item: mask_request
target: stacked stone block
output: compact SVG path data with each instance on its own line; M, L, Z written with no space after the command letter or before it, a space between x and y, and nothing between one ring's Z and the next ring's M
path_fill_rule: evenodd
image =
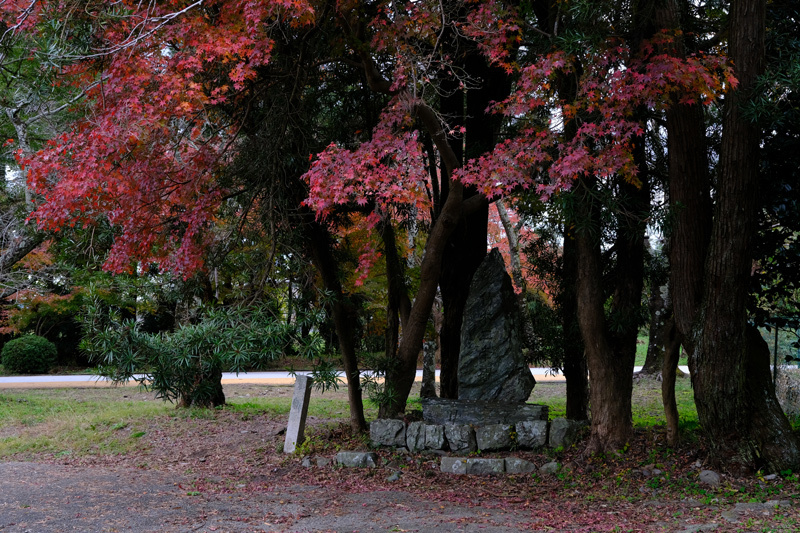
M477 451L497 451L517 448L535 449L547 446L552 447L567 447L574 442L583 423L560 418L548 423L546 406L528 406L524 414L532 415L536 418L524 418L520 416L506 417L501 416L483 417L482 423L431 423L427 421L415 421L407 425L402 420L388 419L375 420L370 427L370 437L373 445L400 448L405 448L412 453L425 450L448 451L452 453L469 453ZM458 421L458 417L444 416L440 420L454 420ZM481 422L480 418L470 415L467 419Z

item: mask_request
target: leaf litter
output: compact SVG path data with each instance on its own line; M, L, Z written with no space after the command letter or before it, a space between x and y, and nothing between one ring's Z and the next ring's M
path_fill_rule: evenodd
M182 480L177 486L182 493L209 498L231 497L245 501L283 493L277 508L260 515L261 531L325 530L326 519L334 528L347 514L342 509L360 506L366 516L382 515L385 520L422 513L432 520L455 527L485 528L497 532L508 526L531 531L795 531L800 529L800 480L789 471L772 476L759 473L740 475L723 471L719 487L704 486L697 477L704 464L706 446L699 434L686 433L681 444L671 450L664 445L663 426L638 429L625 452L615 457L585 456L579 444L564 450L516 450L500 453L481 453L480 457L518 457L539 466L555 460L562 466L557 474L536 473L495 476L460 476L440 472L438 454L412 454L389 449L377 449L378 467L371 469L342 468L334 465L337 450L371 450L367 437L353 435L343 419L309 417L302 454L282 454L283 433L288 415L227 408L193 413L168 413L131 424L116 431L136 430L136 447L124 454L99 453L61 454L28 452L9 457L5 461L29 461L75 468L76 472L99 467L134 470L143 475L167 474ZM254 396L290 396L289 388L252 385L226 385L226 393L231 401ZM87 389L87 396L122 394L125 389L106 390ZM293 493L297 502L329 502L318 506L291 504ZM81 391L71 390L68 401L80 401ZM312 459L311 466L303 466L304 455ZM153 401L144 393L135 401ZM327 461L326 466L316 466L317 457ZM309 519L317 526L304 530ZM243 518L242 524L251 523L253 516Z

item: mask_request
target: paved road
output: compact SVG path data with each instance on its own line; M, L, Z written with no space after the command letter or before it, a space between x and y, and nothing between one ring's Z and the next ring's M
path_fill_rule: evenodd
M109 381L99 376L93 375L38 375L34 376L0 376L0 388L58 388L81 387L106 387L112 385ZM222 384L255 383L271 385L292 385L295 377L284 371L266 372L232 373L223 373ZM537 382L564 382L563 375L559 372L553 372L548 368L530 368ZM421 380L422 370L417 370L417 381ZM688 367L682 365L681 369L688 374ZM307 372L298 372L298 374L307 374ZM635 367L636 372L642 367ZM440 372L437 371L437 379ZM129 383L130 386L136 383Z

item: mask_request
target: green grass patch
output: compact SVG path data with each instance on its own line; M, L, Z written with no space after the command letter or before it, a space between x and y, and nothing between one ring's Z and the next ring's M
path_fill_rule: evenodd
M643 366L645 361L649 343L649 338L647 334L640 334L637 339L636 352L636 356L634 366ZM682 352L679 361L679 365L684 366L688 364L687 356Z
M244 416L253 416L263 414L274 416L281 415L288 415L291 407L291 398L232 398L224 408L240 413ZM313 398L309 403L308 415L323 418L343 418L348 416L349 408L347 400L328 398ZM368 404L365 400L365 409Z
M650 379L641 379L634 384L635 390L633 397L632 410L634 426L641 427L650 427L662 425L665 421L661 392L661 382ZM677 379L675 387L676 401L679 417L686 422L697 421L697 413L693 398L690 379L686 377Z
M661 395L661 383L653 379L644 379L635 381L632 402L633 423L635 427L646 428L664 425L665 420ZM548 405L550 418L565 417L566 413L565 385L544 382L536 385L528 402ZM694 403L690 380L686 378L679 378L676 382L676 401L679 413L681 430L690 431L698 427L697 411Z
M648 348L648 336L644 335L640 335L637 339L636 352L636 356L634 366L643 366L645 361Z
M171 405L158 402L90 400L58 397L56 390L32 390L18 393L13 392L0 395L0 425L5 428L4 435L0 440L0 457L23 453L84 454L102 453L115 454L125 453L139 446L137 438L131 438L135 433L140 432L148 420L172 410Z

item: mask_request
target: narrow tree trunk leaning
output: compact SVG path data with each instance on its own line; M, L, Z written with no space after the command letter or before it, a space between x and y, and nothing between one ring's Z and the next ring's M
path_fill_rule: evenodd
M778 406L770 383L768 352L747 323L747 303L752 265L751 242L755 237L758 212L758 159L760 132L759 127L744 116L743 106L763 69L766 4L764 0L743 0L731 3L729 52L740 84L726 96L714 222L704 275L703 303L694 326L695 345L689 356L694 368L692 379L700 423L709 440L713 456L720 461L776 471L800 466L800 444L785 416Z
M420 282L397 353L397 364L392 366L386 373L386 382L392 384L393 398L382 407L379 416L388 417L404 414L408 396L415 379L418 356L421 350L427 323L436 294L447 242L462 216L463 201L463 187L460 182L451 181L449 185L450 189L439 216L434 224L427 241L420 269ZM434 141L449 177L459 163L447 140L446 135L436 114L426 104L421 103L416 106L416 115Z
M350 428L357 433L366 431L367 427L363 409L363 399L356 353L355 334L353 326L355 319L355 312L343 292L339 278L337 265L331 250L332 242L327 230L314 220L313 214L308 213L303 227L307 235L307 240L313 262L322 279L325 289L333 295L331 310L347 382L348 398L350 414Z
M405 327L411 308L411 304L405 279L404 265L397 251L396 239L394 229L389 218L384 216L380 226L380 231L384 247L384 252L386 264L388 294L387 301L387 323L385 345L385 353L387 358L394 359L399 343L399 336L400 326Z
M526 282L522 272L519 237L517 229L512 223L509 215L502 199L498 199L494 204L503 227L509 244L510 258L512 277L517 294L517 298L520 314L523 324L525 343L528 350L532 349L535 345L536 341L535 333L528 306L528 295Z
M12 267L20 261L44 241L44 233L36 231L30 231L26 228L22 228L22 234L10 242L0 255L0 280L11 271ZM0 299L4 299L14 294L25 287L14 283L4 287L0 291Z
M513 225L504 203L503 199L498 199L494 204L506 235L509 244L510 262L512 277L515 286L523 295L527 289L525 279L522 273L519 238L517 230Z

